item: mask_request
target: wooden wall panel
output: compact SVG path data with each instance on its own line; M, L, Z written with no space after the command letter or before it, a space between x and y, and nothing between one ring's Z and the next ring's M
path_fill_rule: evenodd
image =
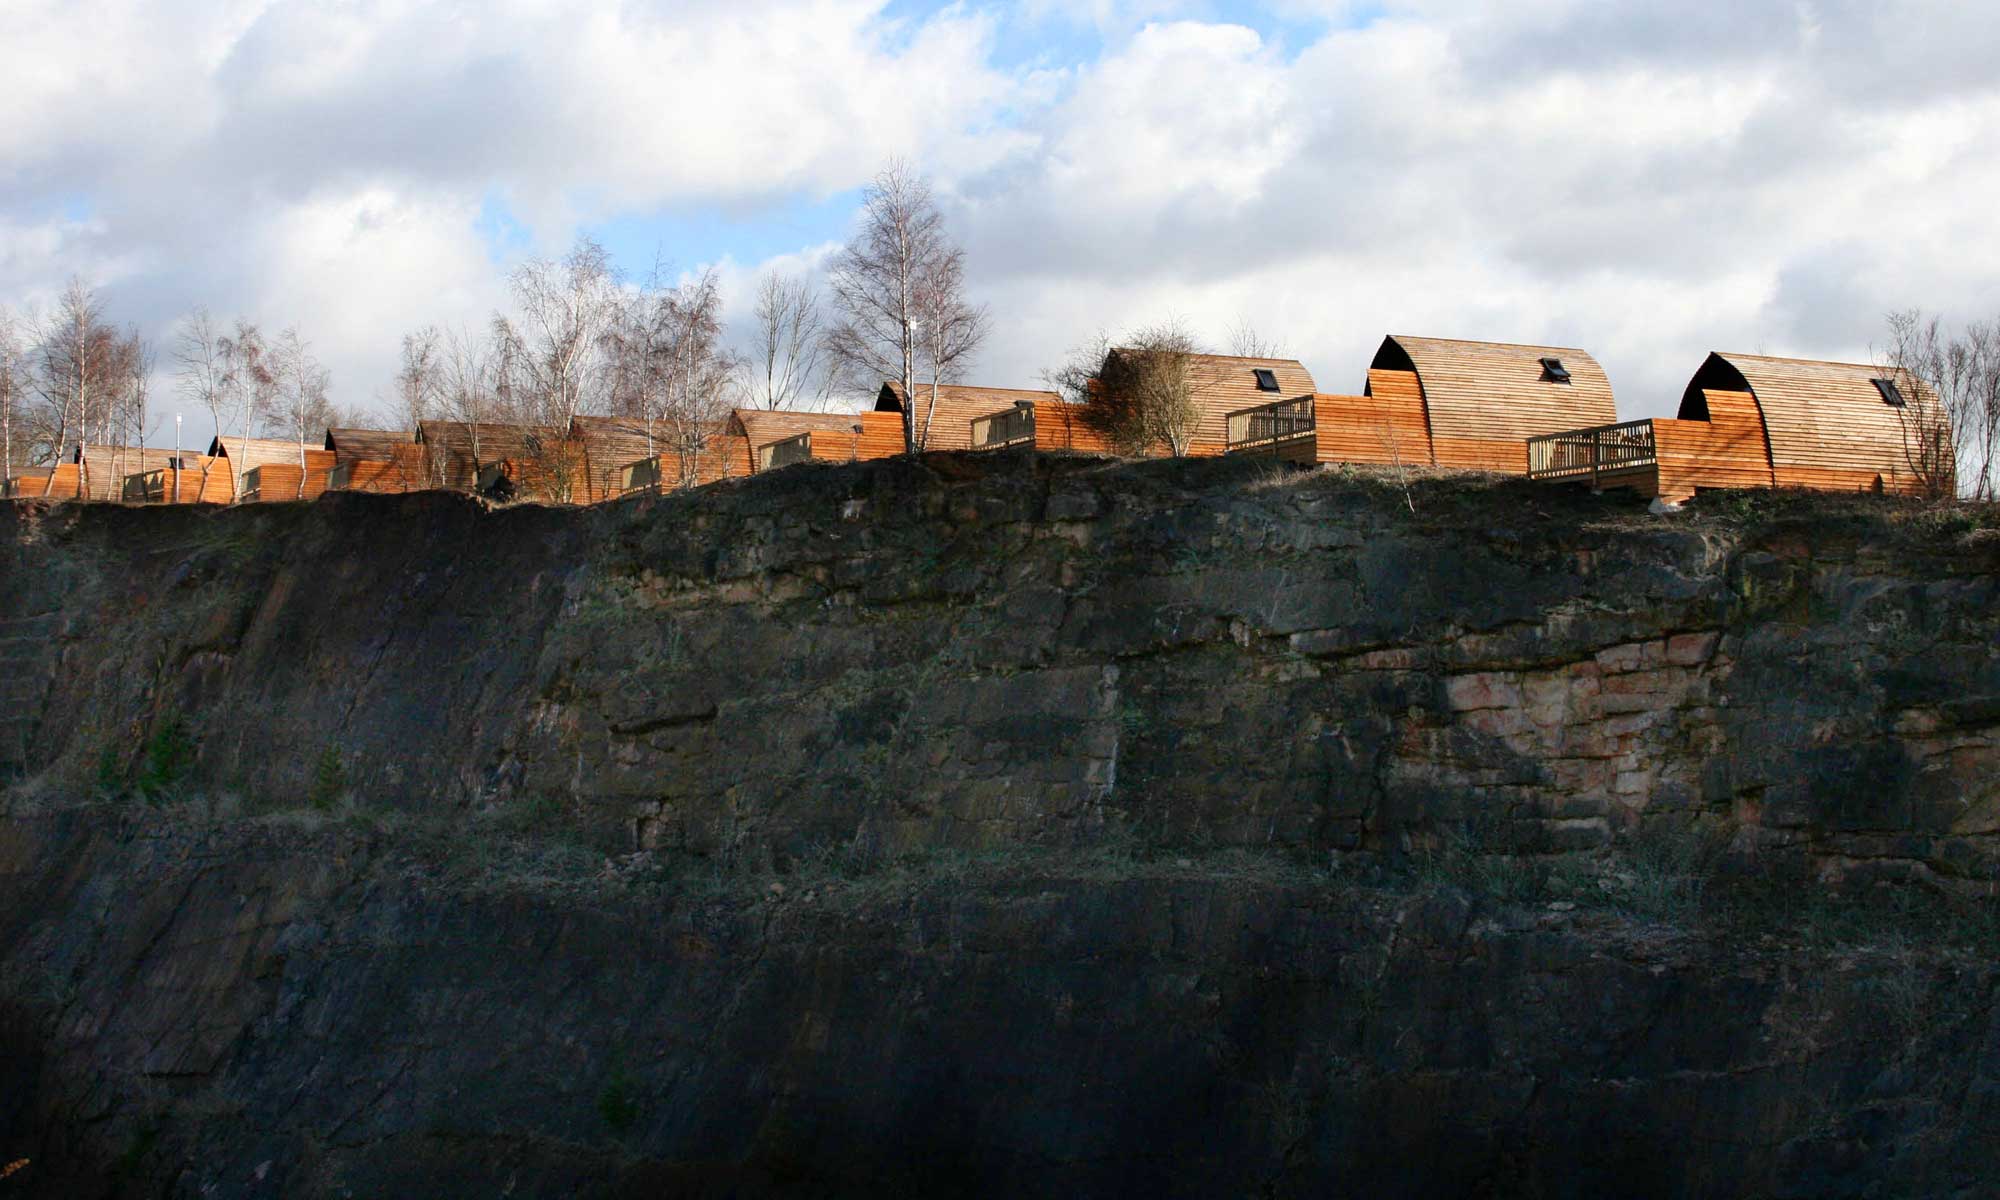
M1749 392L1705 391L1709 420L1654 419L1653 423L1657 468L1651 493L1678 500L1692 496L1698 488L1747 488L1772 486L1773 477L1763 423L1755 398Z
M1035 405L1035 444L1038 449L1075 451L1088 453L1109 454L1113 452L1109 443L1101 431L1087 421L1082 406L1058 400L1039 400Z
M1393 388L1367 396L1316 395L1314 399L1315 423L1315 461L1322 463L1348 463L1426 466L1432 463L1432 446L1421 399L1412 382L1408 388Z
M1435 464L1440 467L1517 474L1526 474L1528 467L1526 440L1501 440L1434 435L1432 441Z
M80 477L77 465L73 462L59 463L52 468L42 468L35 476L17 476L12 482L11 498L22 499L72 500L79 495Z

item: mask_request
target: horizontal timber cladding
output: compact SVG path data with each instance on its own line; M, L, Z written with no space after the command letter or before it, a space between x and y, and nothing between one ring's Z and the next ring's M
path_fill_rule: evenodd
M456 490L472 490L482 469L506 460L520 461L542 456L553 460L568 456L563 446L564 430L502 423L428 420L419 422L415 440L425 447L426 470L433 486Z
M1682 402L1682 417L1699 410L1707 395L1717 391L1745 392L1753 396L1766 432L1774 484L1781 487L1794 486L1833 490L1872 489L1878 477L1888 491L1917 491L1920 485L1906 455L1903 419L1912 409L1897 409L1886 402L1872 380L1890 375L1882 368L1868 365L1778 358L1718 352L1710 355L1690 383ZM1907 375L1896 377L1897 385L1912 403L1931 400L1932 392Z
M334 453L338 463L363 460L376 461L396 461L399 449L415 443L415 432L406 430L383 430L329 427L326 431L323 448Z
M1227 448L1227 418L1230 413L1280 400L1308 399L1316 394L1316 382L1308 370L1297 360L1213 355L1195 355L1191 367L1196 398L1202 410L1201 421L1190 443L1190 456L1222 455ZM1277 390L1260 389L1257 371L1269 371Z
M79 493L80 476L77 463L60 463L53 467L28 468L18 471L10 482L7 493L10 498L64 500L75 499Z
M1046 450L1063 450L1107 454L1112 452L1109 442L1101 430L1089 422L1083 406L1056 399L1035 401L1035 448Z
M1418 379L1437 465L1523 473L1527 468L1525 442L1529 437L1616 422L1615 404L1607 376L1591 354L1577 348L1507 344L1392 335L1379 348L1370 372L1370 391L1375 391L1378 372L1408 371ZM1560 380L1545 360L1553 360L1568 377Z
M927 383L915 387L915 417L920 436L927 416L931 417L926 450L971 450L971 420L1009 407L1019 400L1037 403L1061 400L1054 391L1000 388L956 384L940 385L936 390L935 410L932 405L932 389ZM876 413L902 414L906 405L900 381L885 381L877 394ZM901 439L900 418L898 414L897 439Z
M246 472L243 501L276 502L314 499L324 492L334 466L329 451L309 451L318 461L309 460L308 466L302 469L296 462L262 464Z
M783 410L737 409L733 415L733 427L742 441L732 465L734 475L754 472L758 448L809 433L812 460L841 462L893 457L905 450L900 411L844 412L802 412Z
M1755 398L1748 392L1710 390L1705 392L1707 419L1654 419L1653 424L1657 461L1656 494L1681 500L1700 488L1754 488L1771 486L1773 478L1764 429Z
M234 497L234 481L225 461L204 456L186 455L182 458L184 469L162 468L128 476L124 483L123 499L133 503L203 503L228 504Z
M347 458L340 461L329 480L328 487L360 492L395 493L423 490L430 485L426 447L411 442L384 447L388 452L381 458Z
M1431 439L1426 425L1421 397L1413 386L1365 396L1315 395L1315 461L1322 463L1348 463L1420 466L1432 463Z

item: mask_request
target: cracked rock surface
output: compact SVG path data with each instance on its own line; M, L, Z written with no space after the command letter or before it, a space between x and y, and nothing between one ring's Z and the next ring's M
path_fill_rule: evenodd
M2000 1038L1991 955L1911 942L1828 945L1769 921L1754 935L1481 885L1521 864L1597 864L1656 835L1705 830L1734 866L1830 890L1906 885L1976 903L2000 881L2000 551L1991 535L1872 497L1703 497L1682 514L1530 483L1426 478L1405 496L1378 477L1229 460L1116 464L1068 456L938 456L781 471L733 485L578 510L489 508L455 495L359 496L221 511L0 503L0 1160L32 1158L22 1183L51 1195L601 1194L1980 1195L2000 1132ZM1445 847L1468 875L1410 887L1393 872ZM171 786L131 791L181 741Z

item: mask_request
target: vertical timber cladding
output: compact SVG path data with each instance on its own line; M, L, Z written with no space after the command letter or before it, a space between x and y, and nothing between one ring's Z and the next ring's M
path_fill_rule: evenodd
M1833 490L1868 490L1879 477L1887 492L1915 492L1921 485L1909 463L1900 411L1887 403L1873 381L1889 373L1875 366L1716 352L1710 354L1684 392L1682 418L1705 411L1714 392L1749 393L1759 413L1767 440L1772 481L1775 485ZM1900 376L1896 384L1914 400L1921 382Z
M1415 375L1427 418L1435 465L1526 474L1528 438L1617 422L1615 403L1607 376L1592 355L1582 349L1392 335L1385 338L1370 367L1370 390L1374 391L1378 372L1407 372ZM1553 360L1564 378L1544 360Z

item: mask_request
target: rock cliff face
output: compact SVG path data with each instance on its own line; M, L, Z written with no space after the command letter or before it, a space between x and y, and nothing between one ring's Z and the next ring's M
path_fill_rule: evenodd
M1621 499L1514 484L1424 480L1409 498L1377 477L1280 473L1264 463L940 457L787 471L701 492L580 510L488 509L454 496L362 497L215 512L0 504L0 771L13 778L0 833L0 1156L31 1161L6 1187L180 1195L842 1193L1491 1194L1979 1194L2000 1132L2000 1045L1990 895L2000 877L2000 549L1992 532L1865 498L1725 498L1657 519Z

